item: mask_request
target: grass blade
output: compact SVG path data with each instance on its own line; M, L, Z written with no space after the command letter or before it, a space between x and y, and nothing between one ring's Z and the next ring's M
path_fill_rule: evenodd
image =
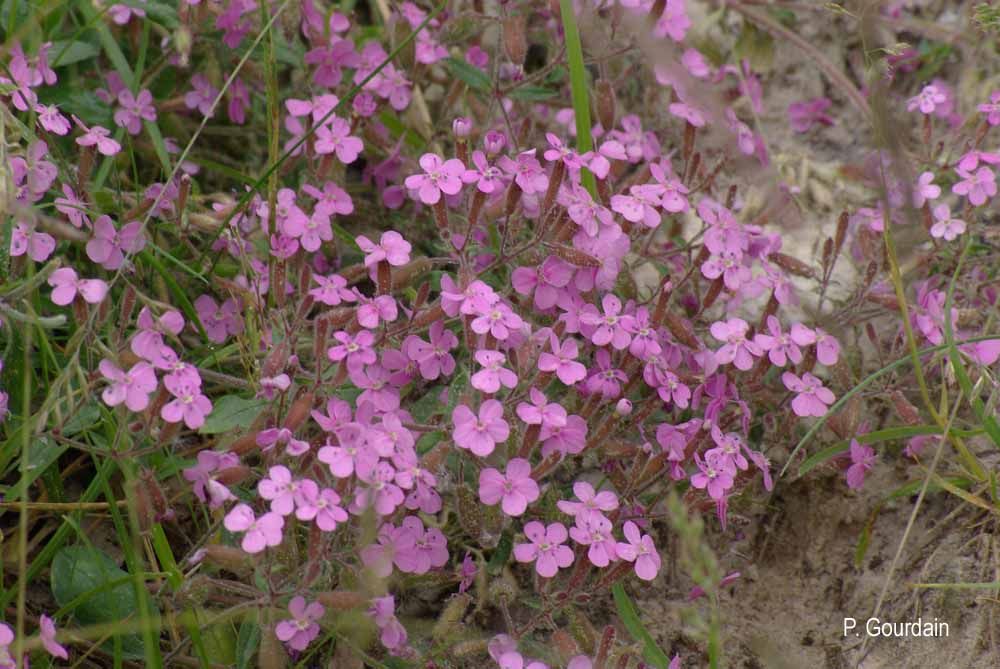
M670 659L658 646L642 622L633 603L620 583L612 585L612 591L617 611L623 623L633 638L643 644L643 656L648 663L657 669L668 669Z
M572 0L560 0L560 10L566 45L566 52L570 79L571 93L577 133L577 151L583 154L593 149L593 139L591 133L591 124L587 73L584 63L581 43ZM581 168L581 181L591 195L595 196L596 186L593 174L586 168Z

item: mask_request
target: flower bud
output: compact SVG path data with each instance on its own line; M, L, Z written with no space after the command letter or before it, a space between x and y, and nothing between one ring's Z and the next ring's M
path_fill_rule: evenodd
M505 52L511 62L518 66L523 66L527 53L527 45L525 19L521 14L516 16L508 16L503 20L502 25L503 41Z
M506 145L506 137L504 133L499 131L488 131L484 138L484 147L488 155L492 157L500 153Z
M596 82L595 100L598 120L603 128L609 130L615 127L616 100L613 86L609 80L602 78Z
M457 117L453 120L452 129L455 138L462 140L466 139L470 136L472 129L472 121L466 117Z
M251 474L250 468L244 465L239 465L219 470L215 477L217 481L227 486L239 484L249 478Z
M631 401L626 398L621 398L617 403L615 409L617 416L624 417L630 415L633 409L633 405Z
M321 592L316 594L317 600L330 610L341 611L345 611L362 608L366 606L367 600L361 593L347 590L333 590L335 591Z
M235 547L216 544L210 544L205 547L203 562L240 575L252 573L253 568L253 560L250 555Z
M309 412L312 408L314 400L314 393L307 392L299 396L291 406L284 422L284 427L294 430L302 423L309 414Z

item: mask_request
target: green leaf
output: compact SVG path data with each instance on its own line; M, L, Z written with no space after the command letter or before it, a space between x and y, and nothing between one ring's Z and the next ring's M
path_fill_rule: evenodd
M593 149L593 140L591 129L588 74L585 65L582 50L582 45L576 21L575 9L571 0L560 0L560 12L566 46L566 54L570 77L571 95L577 133L577 150L581 155ZM581 172L581 182L593 197L596 192L596 181L589 169L583 168Z
M513 545L512 535L508 530L504 530L499 540L496 548L487 565L487 572L493 575L499 574L507 562L512 551Z
M53 42L50 53L56 55L51 65L53 68L57 67L61 67L93 58L100 53L100 48L92 43L80 41L65 41L62 40Z
M129 575L118 567L111 558L99 550L83 546L70 546L60 550L53 559L51 569L51 587L54 598L60 607L65 607L78 598L99 589L103 590L84 599L70 609L80 625L119 623L127 621L138 623L138 600ZM143 642L138 634L119 635L124 657L135 660L144 658ZM158 618L158 611L147 594L149 610ZM112 581L118 583L113 587L107 587ZM105 645L112 645L113 637Z
M3 494L5 501L16 501L20 499L23 491L27 489L68 449L67 445L56 442L43 436L34 441L28 453L28 467L23 477Z
M886 497L887 501L910 496L918 493L923 485L924 479L918 479L902 486L895 490ZM972 482L968 479L961 477L949 477L942 480L956 488L965 489L972 487ZM941 491L944 487L933 481L928 484L927 493Z
M260 642L261 634L259 626L256 622L247 620L242 623L239 628L236 646L236 665L238 669L247 669L252 666L252 661L257 652Z
M657 669L668 669L670 659L658 646L642 622L631 600L620 583L615 583L612 587L613 596L618 613L623 623L633 638L643 644L643 656L645 661Z
M465 83L471 88L481 91L488 91L492 85L490 78L481 70L470 64L464 60L451 57L444 61L451 74Z
M57 104L63 112L76 115L87 124L109 126L113 124L111 108L105 102L101 101L93 91L80 89L62 81L54 87L40 89L39 99L46 104Z
M73 437L87 430L92 427L99 421L101 414L100 406L95 402L89 402L83 406L64 423L62 430L62 435L69 437Z
M215 404L212 411L208 416L204 424L198 431L202 434L216 434L232 430L237 427L249 427L268 403L263 399L248 399L233 395L227 395L218 400Z
M539 86L525 86L513 89L508 96L513 99L527 101L534 101L545 100L555 96L559 93L552 89Z
M146 14L155 22L160 24L167 28L172 30L177 28L179 24L179 20L177 10L173 7L165 3L148 1L150 2L136 3L134 6L145 10Z

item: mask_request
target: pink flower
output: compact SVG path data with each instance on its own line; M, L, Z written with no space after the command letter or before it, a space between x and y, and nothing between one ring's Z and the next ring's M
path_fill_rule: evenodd
M350 135L351 127L347 121L337 116L333 116L316 130L315 152L321 155L335 153L338 159L346 165L354 162L364 147L362 140L357 137Z
M611 521L602 515L594 513L592 514L578 514L575 519L576 523L569 531L570 536L580 545L589 546L588 553L588 558L594 566L601 568L605 567L617 558L616 551L616 543L613 538Z
M275 634L278 639L288 644L291 649L298 651L304 651L311 642L319 635L320 627L317 622L321 619L325 612L324 606L318 602L306 604L306 600L300 596L296 596L290 602L288 608L292 618L278 622L275 628Z
M67 118L61 113L56 105L51 105L37 104L34 109L38 115L38 121L46 131L62 136L67 135L71 127Z
M525 524L524 533L531 543L521 543L514 546L513 553L517 561L526 563L535 562L535 567L538 574L543 577L548 578L555 576L559 569L568 567L573 563L574 557L572 549L564 545L568 537L567 530L562 523L553 523L546 526L536 520Z
M358 367L375 363L377 358L373 345L376 341L374 336L369 330L362 330L353 336L345 331L337 331L333 336L338 344L328 349L327 356L332 362L338 362L345 359L349 367Z
M614 294L608 293L603 296L602 301L603 314L599 313L593 305L586 305L580 315L581 323L597 327L590 336L592 342L598 346L605 346L611 344L616 350L623 350L629 346L636 324L634 316L621 314L622 306L621 302Z
M36 231L33 225L19 221L14 227L11 236L9 251L11 257L18 257L26 254L33 260L37 262L43 262L49 258L56 248L56 239L47 233Z
M227 299L220 306L210 295L204 294L196 299L194 304L196 311L210 341L214 343L224 343L229 336L242 333L244 325L239 304L232 298Z
M454 425L452 436L458 447L466 449L481 457L485 457L492 453L497 443L505 442L509 435L509 425L503 418L503 406L499 401L490 399L483 402L479 410L478 417L464 404L459 405L453 410L452 418Z
M236 499L232 492L213 475L218 472L239 465L239 457L232 453L222 453L210 450L203 450L198 453L197 462L195 466L184 469L182 473L185 479L192 483L193 491L197 498L204 503L208 503L211 509L221 508L225 502Z
M535 157L535 148L518 154L516 160L506 156L501 157L497 163L505 172L512 177L517 185L525 194L544 193L548 187L549 181L547 173Z
M629 195L617 194L611 197L611 209L621 214L626 220L636 223L640 223L649 228L657 228L661 222L661 215L657 208L661 205L664 193L664 188L658 184L642 184L630 186Z
M212 105L218 95L218 90L213 87L210 82L204 74L198 73L193 75L190 81L193 89L185 94L184 99L185 106L189 109L196 109L204 116L210 116L212 109Z
M840 348L838 340L834 337L820 328L816 328L815 333L815 340L817 360L822 364L828 366L835 365L839 357Z
M302 190L317 200L315 209L329 216L337 214L342 215L351 214L354 210L353 200L349 194L335 182L329 181L325 183L322 191L308 184L302 185Z
M518 381L516 374L503 366L507 358L503 353L493 350L477 350L474 356L476 361L484 368L472 375L470 382L474 388L488 394L494 394L503 386L509 388L514 388Z
M542 448L541 453L544 458L555 452L559 452L564 455L581 453L586 445L587 423L580 415L568 415L566 425L559 427L549 427L543 426L540 435L542 442Z
M517 405L516 412L519 418L528 425L542 425L552 428L559 428L567 423L567 412L559 403L549 403L543 393L532 387L529 392L531 403L522 402Z
M299 481L293 480L290 470L286 467L278 465L270 468L267 477L259 481L257 491L261 498L270 501L270 508L272 512L283 516L291 515L295 510L295 499L299 485Z
M627 561L635 563L635 573L640 579L651 581L656 577L661 565L661 559L649 534L641 534L637 525L632 521L626 521L623 526L623 531L628 543L618 542L616 548L618 557Z
M941 193L941 188L933 183L934 179L934 172L926 171L919 176L917 184L914 186L913 197L913 202L915 207L919 208L923 207L926 202L938 198Z
M387 516L393 513L397 507L403 503L405 496L400 487L394 483L397 473L393 466L389 463L384 461L378 462L373 465L362 460L357 470L358 481L364 485L356 490L355 497L350 506L350 512L357 514L363 513L367 508L372 507L379 516Z
M188 429L198 429L204 424L206 415L212 411L212 405L209 399L201 393L201 387L182 377L176 379L170 375L163 379L167 390L173 395L174 399L162 407L160 414L162 419L169 423L176 423L183 420Z
M447 541L443 533L437 528L432 527L425 530L423 523L418 516L408 516L400 523L403 529L410 532L414 540L412 548L397 553L397 565L404 573L424 574L435 568L441 567L448 563L449 555L447 548Z
M950 207L946 204L941 204L934 207L933 212L935 221L930 230L931 236L938 239L943 239L947 241L952 241L967 230L965 221L951 217Z
M116 141L110 137L110 131L103 127L99 126L94 126L89 128L74 115L73 119L84 132L84 134L76 139L77 144L84 147L96 145L98 152L106 156L113 156L121 151L121 145Z
M335 306L339 305L343 302L353 302L357 300L356 294L347 288L347 280L336 273L326 277L314 273L313 280L319 287L310 289L308 294L317 301L328 306Z
M679 102L670 104L668 108L669 112L673 115L684 120L691 125L695 127L703 127L707 122L703 111L692 104Z
M519 332L524 326L524 321L505 303L498 301L488 309L473 320L471 324L471 329L478 334L490 334L499 341L505 341L510 338L512 332Z
M50 187L58 175L58 168L52 162L45 160L49 153L47 145L44 141L36 140L29 145L25 156L14 156L10 158L10 165L15 184L25 183L33 200L40 199Z
M711 325L710 332L717 340L727 342L715 352L716 361L720 364L726 364L733 363L739 370L748 371L753 365L753 358L763 355L761 345L745 338L750 326L741 318L733 318L726 321L717 321Z
M463 182L469 184L475 183L477 188L481 193L488 194L500 191L504 187L503 172L498 168L490 164L481 150L475 150L472 155L472 162L476 169L467 169L462 176Z
M454 333L444 328L444 323L439 320L431 324L428 332L430 340L429 344L415 335L410 335L404 343L403 349L407 356L417 364L421 375L426 380L436 380L442 374L449 376L453 373L456 365L455 361L449 352L458 345L458 338Z
M391 594L383 597L373 598L371 607L366 611L380 630L380 640L385 647L394 653L402 650L407 644L407 634L405 629L394 615L394 598Z
M769 315L767 319L767 327L770 335L759 333L754 337L754 341L768 356L772 364L782 368L789 361L794 364L802 363L803 357L800 347L808 345L815 341L815 335L799 324L793 325L791 332L787 334L781 330L780 321L773 315Z
M65 267L55 270L49 277L46 282L53 287L51 298L53 303L62 306L72 303L78 293L87 302L91 304L99 304L107 294L109 287L103 280L95 279L78 279L76 272L71 268Z
M454 158L445 160L432 153L424 153L418 161L425 173L412 175L406 178L405 184L408 189L418 192L419 200L426 204L433 205L440 200L442 192L448 195L454 195L460 192L462 185L462 178L466 170L464 164L459 160Z
M504 513L513 517L522 515L530 503L539 498L539 487L531 477L531 464L523 458L513 458L507 463L506 474L501 474L496 468L487 468L480 471L479 480L479 495L482 502L490 507L500 502Z
M978 105L977 110L982 113L987 115L987 123L991 126L995 126L1000 125L1000 91L994 91L990 97L990 102Z
M823 386L822 381L810 373L804 373L801 378L790 372L783 372L782 377L783 384L791 391L798 394L792 401L792 408L796 415L803 417L811 416L820 417L825 415L829 406L835 402L835 396L831 391Z
M144 410L149 404L149 395L157 388L157 381L154 369L146 362L140 362L133 365L127 373L123 371L106 358L99 363L99 369L102 375L109 381L109 386L102 392L102 399L109 406L116 406L124 402L127 408L131 411L136 412Z
M832 101L824 97L790 104L787 110L790 124L793 130L798 133L808 132L814 125L819 124L829 126L834 124L834 119L825 112L832 106Z
M245 532L241 545L244 551L251 554L259 553L268 547L273 547L278 545L282 542L284 519L281 515L272 512L266 513L257 518L248 504L239 503L225 517L223 523L226 529L233 533L240 532Z
M334 489L328 488L319 489L315 481L305 479L299 482L298 489L295 494L296 508L296 518L305 521L314 520L318 528L325 532L331 532L335 530L339 523L347 522L348 518L347 512L340 506L341 499Z
M703 276L710 279L716 279L721 276L727 289L731 291L737 291L753 277L750 268L746 266L742 252L727 249L719 253L713 254L702 264L701 269Z
M981 206L990 198L997 194L996 177L992 170L985 166L981 166L974 172L957 168L956 172L963 179L952 186L952 192L956 194L966 196L972 206Z
M272 428L266 429L258 433L256 439L257 445L261 447L262 451L266 452L270 450L276 445L284 446L286 454L297 457L305 453L309 450L310 446L308 442L296 439L292 431L285 427L281 428Z
M402 564L406 564L411 557L416 545L416 538L412 530L408 526L397 527L390 523L383 523L380 527L377 535L376 542L361 549L360 556L362 564L371 569L374 574L381 578L388 578L392 573L394 564L402 570Z
M54 657L64 660L68 660L68 653L65 647L56 642L56 629L54 621L46 615L42 614L39 619L39 636L45 650Z
M110 217L103 215L94 221L94 229L93 236L86 246L87 256L94 262L99 264L105 269L113 271L118 269L124 263L124 253L132 254L137 253L145 247L145 240L142 230L142 224L138 221L134 221L123 226L121 230L116 229Z
M852 439L850 443L850 455L851 463L846 472L846 481L849 488L854 489L860 489L863 485L866 472L872 468L875 462L876 458L873 448L860 444L856 439Z
M342 81L342 67L356 67L359 62L352 41L335 37L331 37L328 45L315 48L305 54L304 60L306 64L316 66L313 76L313 80L317 85L328 88L334 88Z
M626 383L628 378L624 371L615 367L608 349L601 348L596 351L595 358L596 367L591 370L591 374L585 385L587 392L598 393L605 399L611 399L617 397L621 392L621 384Z
M585 481L578 481L573 484L573 492L579 503L566 500L559 500L556 505L561 511L571 516L589 515L593 514L600 515L602 511L607 512L613 511L619 507L619 501L615 493L607 490L596 493L591 484Z
M365 254L364 262L366 267L373 268L381 261L385 261L394 266L404 266L410 261L411 244L404 239L401 234L395 231L388 231L383 233L377 245L363 235L356 236L355 241Z
M114 122L120 127L125 128L132 136L137 135L142 131L142 120L155 121L157 116L153 101L152 95L149 90L143 89L136 97L126 88L118 94L118 102L119 106L114 115Z
M918 94L907 101L907 111L913 111L919 109L920 112L927 115L934 113L937 106L944 104L947 100L947 96L934 85L927 85Z
M699 489L706 489L712 499L717 501L723 498L727 490L732 488L734 481L733 472L727 467L720 454L716 453L706 454L705 459L700 458L696 452L694 461L700 470L691 476L690 481L693 487Z

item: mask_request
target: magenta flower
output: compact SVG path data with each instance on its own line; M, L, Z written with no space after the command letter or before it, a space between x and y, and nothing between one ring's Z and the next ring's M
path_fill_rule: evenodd
M557 428L565 425L567 421L567 412L559 403L550 403L542 392L532 387L529 392L531 403L522 402L517 405L516 412L519 418L528 425L541 425L551 428Z
M55 164L44 159L49 155L47 144L40 140L35 140L29 145L25 156L14 156L10 158L10 165L15 184L25 184L33 200L38 200L44 195L58 176L58 169Z
M86 246L87 256L94 262L111 271L119 269L124 261L124 254L132 254L137 253L145 247L145 239L142 230L142 224L138 221L134 221L125 225L120 230L116 229L110 217L103 215L94 221L93 236Z
M239 456L232 453L222 453L210 450L203 450L198 453L197 462L195 466L184 469L182 473L184 478L192 483L193 492L202 503L208 503L210 509L221 508L225 502L236 499L232 492L223 484L215 478L216 473L239 465Z
M87 203L77 196L73 189L69 185L63 184L61 189L65 197L55 199L56 210L66 215L70 222L74 227L79 228L90 225L90 220L87 214Z
M369 330L362 330L353 336L348 331L337 331L333 336L338 344L328 349L327 356L331 361L336 362L346 359L348 366L356 368L361 366L375 364L377 357L373 345L376 341L374 336Z
M734 481L733 474L719 454L707 454L704 460L695 453L695 461L699 471L691 476L690 481L693 487L699 489L706 489L712 499L717 501L723 498L727 490L732 488Z
M380 322L394 322L398 316L398 309L396 301L389 295L379 295L373 298L368 298L355 290L354 294L359 304L356 315L359 324L363 327L370 329L377 328Z
M548 175L535 156L535 148L518 154L516 160L506 156L502 156L497 163L502 170L513 178L518 187L526 194L543 194L548 187L549 183Z
M514 388L517 384L518 380L515 373L503 366L507 358L503 353L493 350L478 350L474 355L476 362L484 368L472 375L470 382L474 388L488 394L493 394L499 391L501 387Z
M594 566L601 568L605 567L617 558L616 551L616 543L612 534L612 522L602 515L595 513L591 514L578 514L575 519L576 523L568 532L576 543L589 547L588 552L588 558Z
M351 476L359 467L363 468L373 466L373 461L378 458L374 453L364 450L365 444L364 436L359 425L352 424L337 431L337 438L339 445L327 445L320 448L317 454L317 459L321 462L327 464L332 475L338 478L346 478Z
M497 443L505 442L510 432L508 423L503 419L503 406L498 400L485 400L479 409L478 417L470 408L463 404L458 405L453 411L452 418L454 425L452 436L458 447L466 449L481 457L485 457L492 453Z
M541 455L547 457L554 452L558 452L564 455L581 453L586 445L587 423L580 415L569 415L565 425L560 427L549 427L543 426L540 435L542 442Z
M449 376L454 372L456 364L454 359L448 352L458 346L458 338L454 333L444 327L444 323L439 320L431 324L428 333L430 339L429 343L414 335L409 336L404 343L403 349L407 356L417 364L421 375L426 380L436 380L441 375Z
M339 523L347 522L348 518L347 512L340 506L341 499L334 489L328 488L320 489L314 480L306 479L300 481L296 495L296 518L305 521L314 520L318 528L325 532L331 532L335 530Z
M333 88L340 84L342 77L342 67L356 67L359 63L352 41L335 37L331 37L328 45L315 48L305 54L304 61L307 65L312 65L316 68L313 73L313 79L316 84L323 87Z
M72 303L78 294L87 302L91 304L99 304L107 294L109 287L103 280L95 279L78 279L76 272L71 268L65 267L56 270L47 278L47 283L53 287L51 298L53 303L62 306Z
M863 485L866 472L872 468L876 460L876 456L873 448L859 443L856 439L852 439L850 443L850 448L849 452L851 463L846 472L846 481L849 488L854 489L860 489Z
M610 352L606 349L602 348L597 350L595 357L596 366L587 380L585 385L587 392L598 393L605 399L611 399L617 397L621 392L621 384L626 383L628 378L624 371L615 367Z
M631 185L628 195L620 194L613 195L611 199L611 208L622 215L626 220L636 223L640 223L649 228L655 228L661 224L661 214L657 208L662 202L665 189L658 184Z
M621 314L622 306L621 302L614 294L608 293L603 296L602 301L603 314L599 313L593 305L586 305L579 316L582 323L597 327L590 336L592 342L598 346L605 346L611 344L616 350L623 350L629 346L636 325L634 317Z
M412 175L406 178L405 183L406 187L413 191L417 191L420 201L429 205L437 204L441 198L441 194L452 195L459 193L462 187L462 178L466 170L464 164L459 160L454 158L445 160L433 153L424 153L418 162L425 173Z
M403 529L410 532L414 539L412 548L397 552L396 563L402 572L417 574L424 574L435 568L441 567L448 563L449 555L447 548L447 541L443 533L437 528L432 527L425 530L423 523L418 516L408 516L400 523Z
M505 303L498 301L483 313L476 317L471 324L472 330L478 334L490 334L499 341L505 341L511 336L512 332L519 332L524 326L524 321Z
M220 306L210 295L204 294L196 299L194 304L196 311L210 341L214 343L224 343L229 336L239 334L243 331L244 325L239 304L232 298L227 299Z
M962 180L952 185L952 192L956 194L966 196L972 206L981 206L990 198L997 194L996 176L990 168L983 166L974 172L957 168L956 171Z
M68 660L68 653L65 647L56 642L56 629L54 621L46 615L42 614L39 619L39 636L45 650L54 657L64 660Z
M137 135L141 132L143 119L151 122L156 120L157 116L153 101L152 95L149 90L144 89L135 96L126 88L118 94L118 102L119 106L114 115L114 122L120 127L125 128L132 136Z
M290 648L296 651L304 651L313 640L319 635L320 627L317 622L321 619L325 612L324 606L318 602L306 604L306 600L300 596L296 596L290 602L288 608L292 618L278 622L275 628L275 634L278 639L288 644Z
M913 111L919 109L920 112L926 115L934 113L937 107L947 102L947 96L936 85L927 85L918 94L907 101L907 111Z
M38 115L38 123L47 131L62 136L68 134L71 127L69 120L61 113L56 105L51 105L37 104L34 109Z
M834 403L835 397L831 391L823 386L822 381L810 373L804 373L801 378L790 372L782 373L782 382L791 391L798 394L792 401L792 408L796 415L803 417L811 416L820 417L824 416L828 410L828 406Z
M149 395L157 388L157 381L154 369L146 362L139 362L133 365L127 373L122 370L107 359L102 359L99 365L99 369L104 378L108 380L109 386L102 392L102 399L109 406L116 406L124 402L129 411L138 412L144 410L149 404Z
M602 516L601 512L608 512L613 511L619 507L619 501L616 494L611 491L596 492L591 484L585 481L578 481L573 484L573 492L579 503L566 500L557 501L557 507L566 514L575 517L583 516L594 514Z
M472 153L472 162L475 168L466 170L462 176L462 182L469 184L475 183L479 192L486 194L491 194L504 188L503 173L500 169L490 164L482 151L477 150Z
M726 321L717 321L710 326L710 333L718 340L726 343L715 352L716 361L720 364L726 364L733 363L739 370L748 371L753 365L753 357L763 356L763 351L760 345L746 338L749 326L745 321L739 318L733 318Z
M817 124L829 126L834 124L834 119L825 112L832 106L832 101L824 96L814 99L790 104L787 111L790 125L796 133L805 133Z
M990 97L990 102L978 105L977 110L982 113L987 115L987 123L991 126L995 126L1000 125L1000 91L994 91Z
M920 176L917 183L914 187L913 194L913 203L915 207L920 208L927 202L938 198L941 193L941 188L933 183L935 176L933 172L925 171Z
M319 287L310 289L308 294L317 301L328 306L335 306L339 305L343 302L353 302L357 300L356 294L347 288L347 280L343 277L337 274L333 274L326 277L321 275L313 274L313 280Z
M192 76L190 80L193 89L184 95L184 102L186 107L193 110L196 109L204 116L210 116L212 112L212 105L218 95L218 90L214 88L206 76L200 72Z
M656 577L661 565L661 559L650 535L641 533L637 525L632 521L626 521L623 526L623 531L628 543L618 542L616 548L618 557L629 562L635 562L635 574L641 579L651 581Z
M336 214L343 215L351 214L354 210L353 200L349 194L335 182L329 181L324 184L322 191L308 184L302 185L302 190L317 200L315 209L331 217Z
M378 244L374 243L369 239L361 234L354 239L365 255L364 263L367 268L374 268L380 261L385 261L394 266L404 266L410 261L411 244L404 239L401 234L395 231L388 231L383 233Z
M750 268L745 265L742 252L729 250L728 249L716 254L712 254L702 265L701 270L704 277L711 279L716 279L721 276L727 289L731 291L737 291L753 277Z
M350 135L351 127L347 121L337 116L333 116L316 130L316 138L314 146L316 153L321 155L334 153L342 163L349 164L354 162L364 147L363 141L357 137Z
M768 356L772 364L782 368L789 361L794 364L802 363L803 357L800 347L808 345L815 341L815 335L802 327L793 326L790 333L783 332L779 320L773 315L769 315L767 319L767 327L770 334L759 333L754 337L754 341Z
M403 651L406 647L407 639L406 630L394 615L394 598L391 594L383 597L373 598L371 607L366 611L380 630L380 641L390 652L395 653Z
M539 267L519 267L511 274L511 282L515 290L522 295L530 295L534 292L534 305L539 309L549 309L557 304L560 290L567 286L575 273L575 268L564 261L555 256L548 256Z
M838 340L834 337L820 328L816 328L814 333L817 359L823 365L830 366L835 365L839 357L840 349Z
M403 503L405 496L400 487L395 483L396 471L390 463L383 461L375 463L373 467L365 461L361 461L356 473L360 483L364 484L356 493L349 510L353 513L360 514L370 507L380 516L387 516L393 513L397 507Z
M175 423L183 421L189 429L198 429L204 424L206 415L212 411L212 405L210 401L201 391L200 386L191 382L185 377L165 376L164 381L165 388L173 395L173 400L164 405L160 413L162 419L169 423Z
M967 230L965 221L952 217L950 207L946 204L940 204L933 208L934 223L930 229L931 236L938 239L943 239L947 241L952 241Z
M564 545L568 537L567 530L562 523L553 523L546 526L536 520L525 524L524 533L531 543L521 543L514 546L513 553L517 561L525 563L535 562L535 569L540 576L547 578L555 576L559 569L569 567L574 561L573 550L569 547Z
M388 578L392 573L394 564L402 570L401 564L407 564L407 560L411 559L416 543L416 538L412 530L408 526L397 527L390 523L383 523L380 527L377 535L376 542L361 549L360 556L362 564L372 570L375 575L381 578Z
M116 141L110 137L110 131L100 126L94 126L89 128L74 116L74 120L77 124L85 133L76 139L77 144L84 147L91 146L96 146L98 152L106 156L113 156L121 151L121 145Z
M11 257L18 257L26 254L33 260L37 262L43 262L49 258L55 250L56 244L55 238L46 233L35 230L34 226L20 221L14 227L11 236L9 251Z
M268 476L258 482L257 491L261 498L269 501L271 511L282 516L291 515L295 510L295 500L299 485L299 481L293 479L290 470L286 467L279 465L270 467Z
M500 502L504 513L513 517L522 515L529 504L539 498L539 485L531 478L531 463L522 458L513 458L507 463L506 474L501 474L496 468L487 468L480 471L479 480L479 495L482 502L490 507Z
M258 518L254 515L253 511L247 504L239 503L224 517L223 526L232 533L245 532L240 546L244 551L251 554L259 553L268 547L273 547L282 543L284 519L281 515L272 512L266 513Z
M284 446L286 454L297 457L305 453L309 450L310 446L308 442L300 440L294 438L293 432L287 428L271 428L263 430L257 434L256 441L257 445L261 447L262 451L266 452L272 449L275 445Z

